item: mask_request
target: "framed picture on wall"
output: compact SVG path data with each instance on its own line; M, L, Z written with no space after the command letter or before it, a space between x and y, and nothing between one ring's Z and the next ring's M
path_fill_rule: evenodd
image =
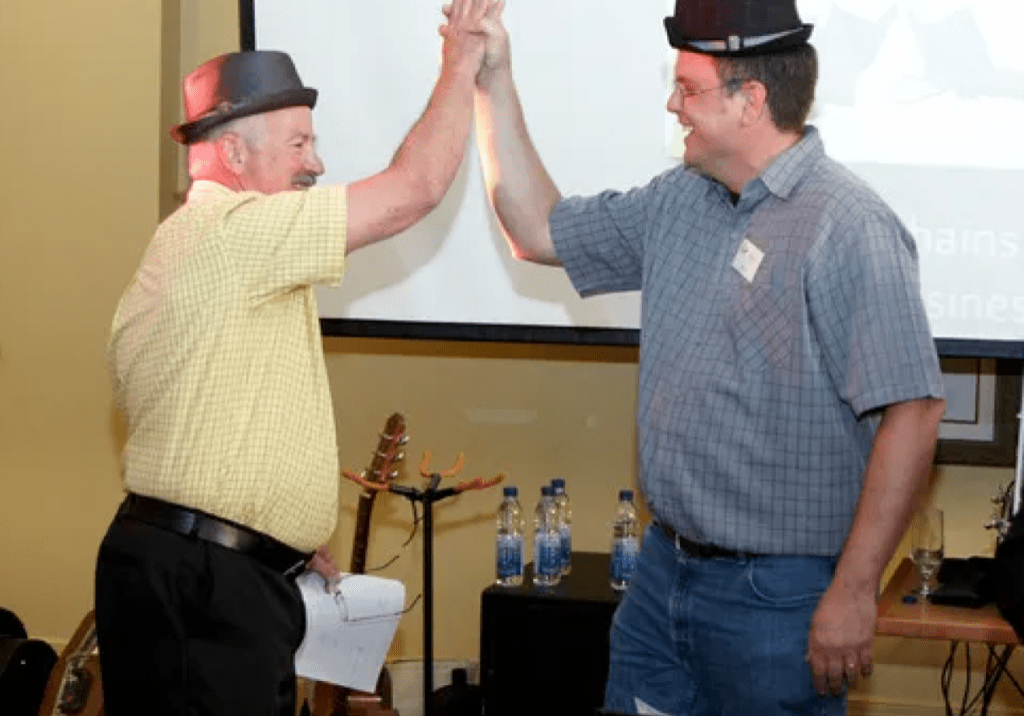
M1018 436L1018 415L1021 405L1021 360L962 357L943 357L941 362L946 392L946 411L939 430L939 440L935 461L939 464L964 464L997 467L1013 467L1016 463L1016 452Z

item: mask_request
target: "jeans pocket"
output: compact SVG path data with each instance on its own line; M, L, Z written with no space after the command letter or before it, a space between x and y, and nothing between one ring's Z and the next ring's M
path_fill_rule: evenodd
M751 560L747 575L750 587L755 598L765 603L779 607L798 607L818 603L831 582L835 562L829 558L811 557L786 557Z

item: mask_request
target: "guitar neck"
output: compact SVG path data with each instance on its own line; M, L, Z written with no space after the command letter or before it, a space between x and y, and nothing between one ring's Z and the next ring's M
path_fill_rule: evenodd
M376 493L369 493L365 492L360 494L353 543L352 554L349 571L353 574L361 574L365 572L371 517Z

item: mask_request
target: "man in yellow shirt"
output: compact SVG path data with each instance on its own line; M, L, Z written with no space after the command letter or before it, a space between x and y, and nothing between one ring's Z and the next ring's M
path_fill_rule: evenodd
M474 82L484 54L479 22L494 4L489 0L454 0L444 27L442 71L427 106L385 171L347 186L314 187L324 168L315 150L311 111L318 93L304 86L287 54L267 51L234 53L212 59L184 78L185 120L171 134L189 148L190 187L187 202L160 225L114 316L108 356L116 400L129 430L122 460L126 496L99 549L96 577L96 610L106 713L112 716L139 714L292 715L295 704L294 653L305 633L304 608L293 578L309 565L329 578L338 572L322 546L334 530L337 513L337 445L313 284L340 284L349 252L402 231L422 218L442 200L461 162L473 112Z

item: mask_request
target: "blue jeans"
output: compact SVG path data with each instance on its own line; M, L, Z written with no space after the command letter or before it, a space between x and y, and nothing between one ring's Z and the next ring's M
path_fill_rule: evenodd
M810 666L805 662L811 618L834 573L835 558L784 556L698 559L678 550L672 540L653 524L646 532L634 577L615 614L610 634L610 659L605 709L625 713L648 713L646 707L674 716L751 716L786 714L841 716L846 712L846 698L822 697L814 690Z

